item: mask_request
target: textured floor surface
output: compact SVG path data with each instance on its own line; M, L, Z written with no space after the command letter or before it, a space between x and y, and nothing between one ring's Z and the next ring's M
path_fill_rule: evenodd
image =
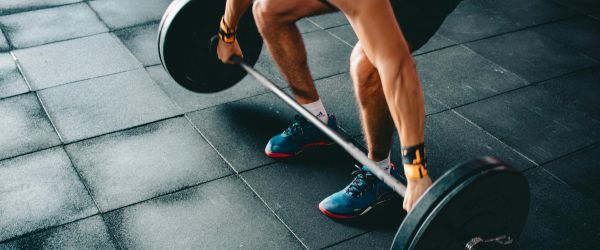
M265 156L262 151L269 138L286 127L295 113L249 77L227 91L211 95L189 93L172 81L159 64L155 41L158 21L171 0L1 0L0 5L0 229L0 249L58 248L93 249L175 249L192 248L225 249L239 248L260 249L387 249L404 215L399 204L391 204L377 210L363 221L339 223L320 214L317 203L350 182L353 160L337 147L314 151L290 161L276 161ZM525 173L531 188L531 208L518 249L598 249L600 241L600 3L595 0L466 0L449 16L440 30L415 56L426 97L426 136L431 174L435 178L453 166L477 156L495 155ZM327 109L337 114L343 131L363 146L364 142L348 70L349 54L357 39L343 14L335 13L303 19L297 23L304 37L312 73ZM265 49L256 67L283 87L285 82ZM391 158L399 163L397 144Z

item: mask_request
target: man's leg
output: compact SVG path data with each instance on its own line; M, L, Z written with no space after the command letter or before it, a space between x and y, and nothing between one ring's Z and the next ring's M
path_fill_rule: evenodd
M307 62L307 56L302 37L295 23L298 19L318 14L334 11L327 5L315 0L256 0L253 6L253 11L257 25L266 44L268 49L281 72L288 82L297 100L301 104L305 104L317 101L319 97L311 76Z
M365 134L365 138L368 148L369 158L377 162L386 160L389 156L394 128L393 120L390 114L384 94L379 74L377 70L365 55L362 46L359 41L354 48L350 60L350 70L361 113L363 127Z
M253 7L253 11L257 25L268 48L279 69L287 81L299 103L322 121L326 123L333 129L337 129L337 124L334 116L328 115L323 104L320 100L308 67L306 51L301 35L294 22L301 18L327 12L335 11L330 6L315 0L308 1L304 0L256 0ZM302 119L298 120L282 133L271 138L265 148L265 155L274 158L285 158L297 155L306 148L310 147L328 145L333 142L311 124Z
M369 59L377 69L381 78L384 93L390 112L401 138L402 147L411 147L422 144L424 140L424 100L419 78L410 51L409 46L404 37L397 22L389 0L373 0L365 1L343 0L329 0L345 14L362 44L363 49ZM406 196L404 200L404 208L410 210L414 204L422 194L431 184L431 180L427 175L419 179L408 180ZM405 170L421 167L420 165L404 164Z
M393 121L385 98L379 73L366 56L359 41L355 46L351 56L350 65L351 76L353 81L361 115L370 159L376 162L378 166L388 171L394 176L399 177L398 171L391 167L389 156L394 128ZM364 214L377 205L396 197L390 188L362 167L350 184L340 191L333 194L323 200L319 205L319 209L328 216L339 219L356 217Z

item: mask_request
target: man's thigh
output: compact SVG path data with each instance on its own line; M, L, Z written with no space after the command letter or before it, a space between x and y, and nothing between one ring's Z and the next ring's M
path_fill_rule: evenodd
M344 0L331 0L329 1L341 10L346 15L363 47L363 49L370 61L380 70L382 70L381 66L392 63L399 64L401 59L405 59L410 56L410 51L409 46L399 27L389 0L372 0L366 1Z
M337 11L332 5L316 0L254 0L255 7L259 8L263 14L280 18L283 21L296 21L302 18Z

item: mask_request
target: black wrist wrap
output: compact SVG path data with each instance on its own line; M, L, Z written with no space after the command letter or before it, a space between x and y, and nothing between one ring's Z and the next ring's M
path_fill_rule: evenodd
M402 147L401 150L402 156L402 160L404 164L419 165L426 167L426 152L424 143L420 143L420 144L409 147Z

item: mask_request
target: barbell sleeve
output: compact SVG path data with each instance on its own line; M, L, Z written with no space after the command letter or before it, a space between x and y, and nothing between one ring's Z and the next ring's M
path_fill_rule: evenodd
M393 176L382 169L364 153L351 142L345 139L335 131L329 127L293 99L280 88L251 66L244 62L242 58L234 55L229 59L234 63L239 65L251 75L259 82L278 96L282 100L299 113L305 118L333 140L358 161L369 169L369 171L403 197L405 197L406 190L406 186Z

